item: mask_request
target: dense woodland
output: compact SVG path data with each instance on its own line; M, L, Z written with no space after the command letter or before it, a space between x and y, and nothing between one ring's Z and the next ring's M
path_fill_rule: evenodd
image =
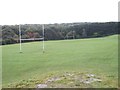
M44 24L45 28L44 30L45 30L44 34L45 40L59 40L70 39L74 39L89 38L102 37L115 34L118 34L119 27L118 26L118 22L113 22L97 23L90 23L87 22L83 23L65 23L57 24L59 23L53 24ZM0 41L3 45L10 44L19 43L19 25L4 25L2 26L1 27L2 33L0 33L0 37L2 37L2 39L0 39ZM21 30L22 38L26 39L31 38L39 38L43 37L42 28L42 24L23 24L25 25L21 25ZM29 42L27 41L22 41L25 42Z

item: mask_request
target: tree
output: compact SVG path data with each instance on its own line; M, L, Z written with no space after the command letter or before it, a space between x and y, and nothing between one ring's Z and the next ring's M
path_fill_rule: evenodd
M83 28L82 37L86 38L87 36L86 30L84 29Z

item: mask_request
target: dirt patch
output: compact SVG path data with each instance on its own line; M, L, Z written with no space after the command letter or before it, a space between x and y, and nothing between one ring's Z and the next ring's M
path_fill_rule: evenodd
M94 83L97 82L101 83L102 81L102 79L98 78L97 75L93 74L88 74L78 73L74 73L66 72L61 75L57 75L57 76L50 77L42 83L39 85L43 84L44 85L45 83L46 87L44 88L48 87L47 88L55 87L53 88L60 88L75 87L79 87L77 88L82 87L87 85L90 86Z
M37 89L42 88L116 88L118 85L117 81L115 77L108 77L108 75L98 74L91 73L87 72L81 73L83 72L57 72L53 73L55 72L51 73L50 73L45 76L44 77L39 79L40 78L36 77L38 78L34 77L27 80L24 80L26 79L20 81L16 83L12 83L8 84L7 88L39 88Z
M39 84L38 83L37 88L46 88L48 86L45 84Z

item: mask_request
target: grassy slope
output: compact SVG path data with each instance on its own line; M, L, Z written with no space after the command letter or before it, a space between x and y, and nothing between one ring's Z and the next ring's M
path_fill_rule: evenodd
M106 38L86 39L70 40L50 41L46 41L45 44L45 50L46 48L44 55L42 52L42 42L38 42L26 43L22 44L23 53L19 53L19 44L9 45L4 46L2 47L3 51L3 77L3 86L6 86L7 84L17 82L24 79L29 79L35 77L41 78L46 75L50 72L55 72L72 71L87 72L99 74L104 75L109 75L117 78L118 68L118 48L117 35L113 35L115 36L104 37Z

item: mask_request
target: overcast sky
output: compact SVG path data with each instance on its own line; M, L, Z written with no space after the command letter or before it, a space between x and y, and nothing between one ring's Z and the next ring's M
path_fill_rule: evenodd
M20 24L33 24L50 23L55 23L80 22L105 22L114 21L118 21L118 1L120 0L0 0L0 12L1 10L0 17L0 25L5 25L5 24L9 25Z

